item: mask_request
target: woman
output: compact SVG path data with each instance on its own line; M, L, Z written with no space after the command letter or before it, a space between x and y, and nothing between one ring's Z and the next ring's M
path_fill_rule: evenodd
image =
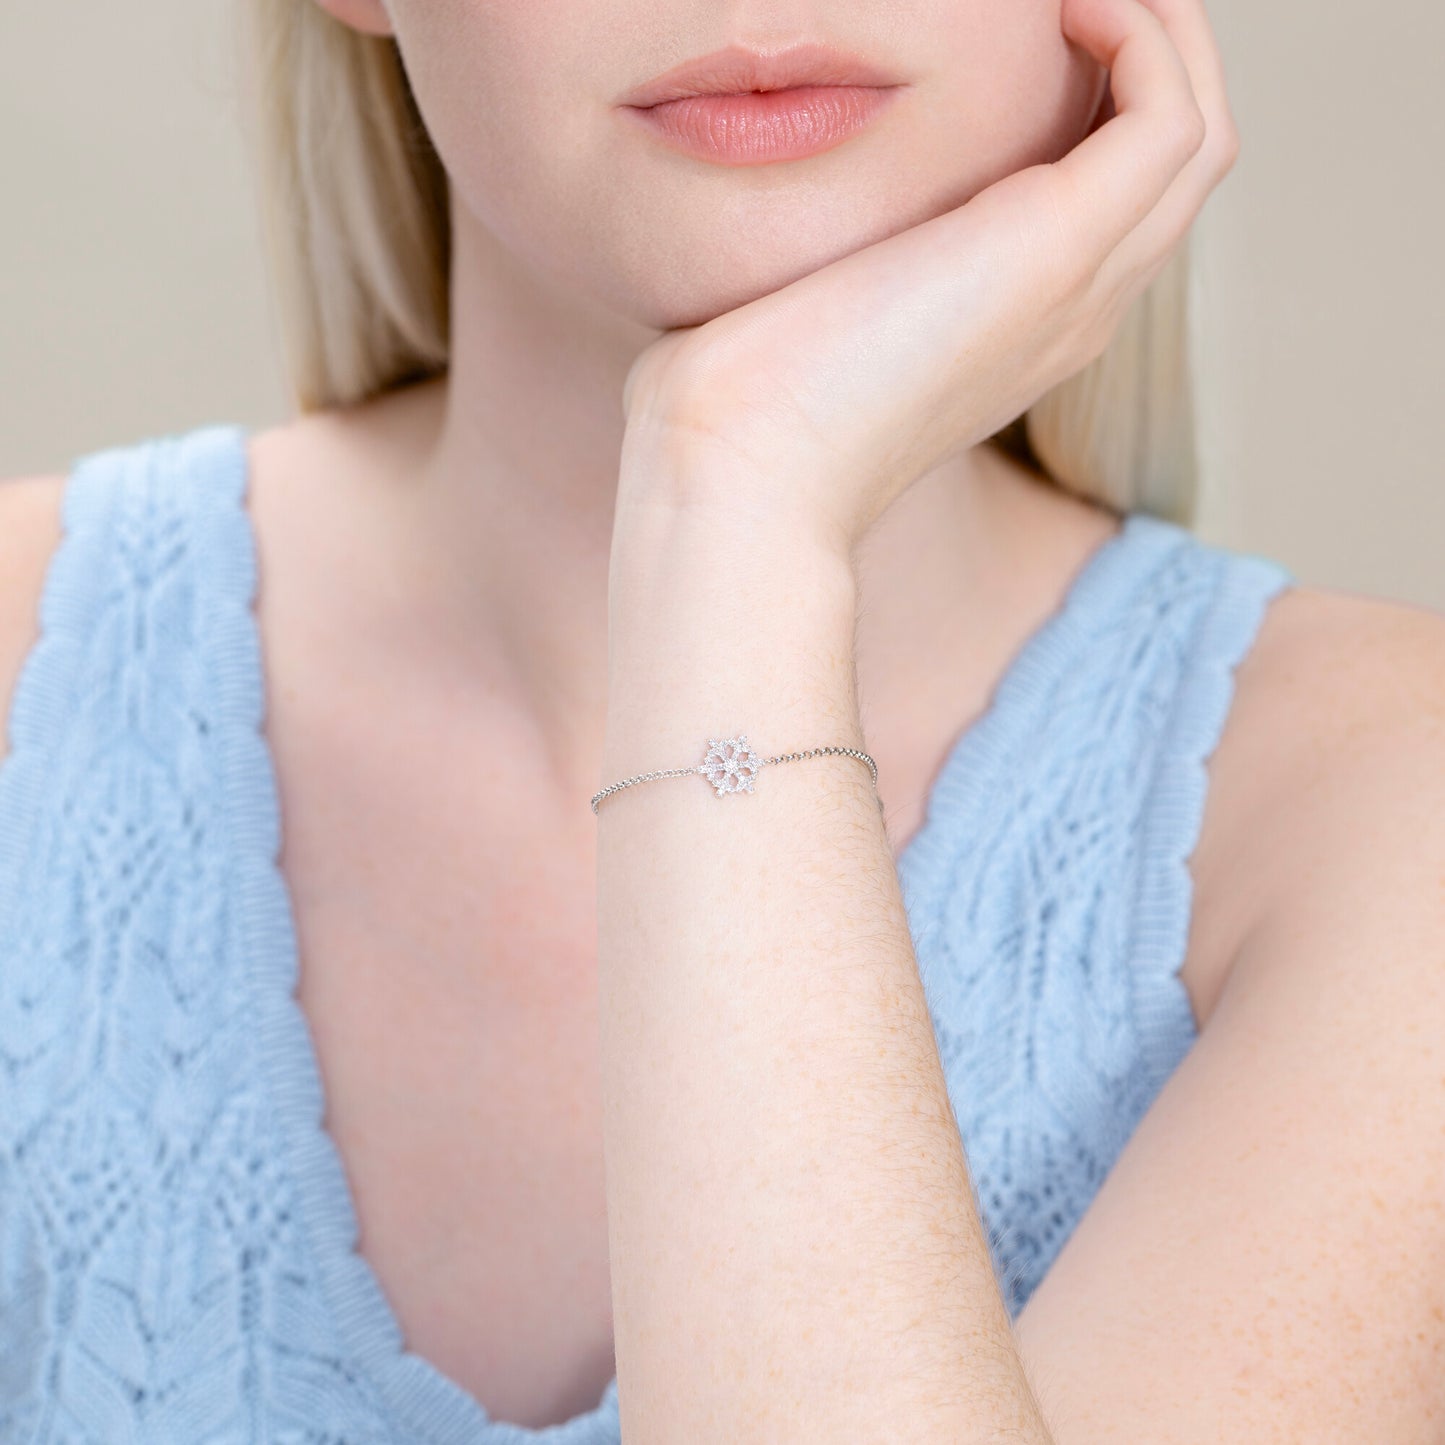
M1445 631L1430 612L1296 585L1281 566L1194 538L1182 318L1184 236L1236 150L1216 49L1198 0L701 8L618 0L550 6L255 0L255 58L271 226L301 416L259 435L224 425L112 448L0 490L9 553L0 616L10 751L0 775L2 1435L10 1440L679 1441L1425 1441L1445 1401L1441 1269Z

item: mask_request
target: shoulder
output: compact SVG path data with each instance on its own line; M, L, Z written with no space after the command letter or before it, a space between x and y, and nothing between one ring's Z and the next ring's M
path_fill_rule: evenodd
M9 754L8 722L15 686L22 667L40 632L39 608L49 564L61 540L63 499L67 477L63 472L0 479L0 761Z
M1237 670L1235 698L1214 767L1225 794L1214 848L1229 890L1222 903L1238 919L1239 955L1273 929L1309 927L1338 910L1344 901L1404 920L1414 907L1438 907L1441 874L1445 871L1445 614L1417 605L1326 588L1293 585L1272 599L1254 643Z
M1390 759L1424 761L1421 748L1440 748L1445 717L1445 614L1422 606L1326 588L1295 585L1282 592L1268 607L1250 653L1239 670L1239 726L1249 729L1261 807L1302 802L1308 796L1341 788L1362 771L1387 765Z
M1019 1321L1021 1345L1051 1383L1047 1409L1113 1424L1112 1438L1147 1417L1158 1440L1166 1401L1217 1401L1215 1439L1428 1439L1440 1412L1442 1325L1436 1264L1444 1255L1440 1143L1445 1125L1445 666L1445 615L1412 605L1297 584L1274 597L1238 670L1235 703L1216 759L1233 808L1213 850L1211 906L1241 909L1247 923L1213 1014L1160 1091ZM1169 1439L1204 1439L1182 1422Z
M181 462L221 456L215 443L231 432L227 425L200 425L186 430L154 434L77 452L66 470L0 478L0 765L8 756L12 747L11 725L21 674L42 636L42 604L59 551L71 530L82 536L105 522L113 499L129 498L125 505L165 489L175 478ZM166 457L166 468L153 465L155 457Z

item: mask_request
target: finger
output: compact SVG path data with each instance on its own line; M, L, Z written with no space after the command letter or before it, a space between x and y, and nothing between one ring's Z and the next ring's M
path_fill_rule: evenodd
M1115 114L1052 166L1060 223L1066 244L1097 268L1152 211L1202 143L1205 123L1183 60L1161 20L1140 0L1064 0L1063 33L1107 68Z
M1238 139L1225 90L1223 64L1202 0L1141 0L1162 22L1184 63L1207 127L1204 141L1147 216L1117 247L1099 270L1100 287L1125 305L1151 282L1197 218L1207 196L1232 167L1238 150Z
M1223 63L1219 47L1202 0L1142 0L1164 26L1184 62L1195 97L1205 117L1209 135L1230 147L1236 139L1234 121L1228 101Z

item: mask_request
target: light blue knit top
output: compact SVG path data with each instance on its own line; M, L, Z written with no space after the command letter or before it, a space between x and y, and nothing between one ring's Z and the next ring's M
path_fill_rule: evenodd
M306 1020L293 995L299 968L291 900L278 865L280 819L254 608L257 562L246 491L246 429L226 423L91 453L74 462L65 487L63 538L48 567L39 636L17 679L0 782L0 1440L94 1445L274 1442L344 1445L598 1445L619 1440L616 1378L593 1409L548 1430L503 1423L429 1361L405 1348L395 1316L361 1253L350 1186L325 1123L321 1077ZM1293 579L1273 560L1210 546L1179 526L1138 511L1084 564L1061 607L1017 653L983 716L956 737L898 869L938 1043L1005 1299L1015 1316L1056 1257L1147 1108L1197 1035L1181 979L1193 892L1187 861L1199 833L1211 754L1267 600Z

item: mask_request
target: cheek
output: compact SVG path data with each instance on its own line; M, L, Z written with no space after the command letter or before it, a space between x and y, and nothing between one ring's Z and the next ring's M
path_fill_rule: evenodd
M936 93L930 97L924 144L934 166L952 160L954 205L1012 171L1061 157L1084 137L1095 108L1101 69L1080 47L1070 44L1060 30L1060 4L1015 0L982 0L978 3L948 6L948 19L940 19L941 52L930 77Z
M607 81L585 72L587 19L574 13L568 30L567 11L596 10L596 3L493 3L483 0L406 0L396 33L409 78L428 131L451 178L458 201L506 242L533 239L550 214L553 225L577 227L570 198L576 189L574 178L595 165L599 129L607 110Z

